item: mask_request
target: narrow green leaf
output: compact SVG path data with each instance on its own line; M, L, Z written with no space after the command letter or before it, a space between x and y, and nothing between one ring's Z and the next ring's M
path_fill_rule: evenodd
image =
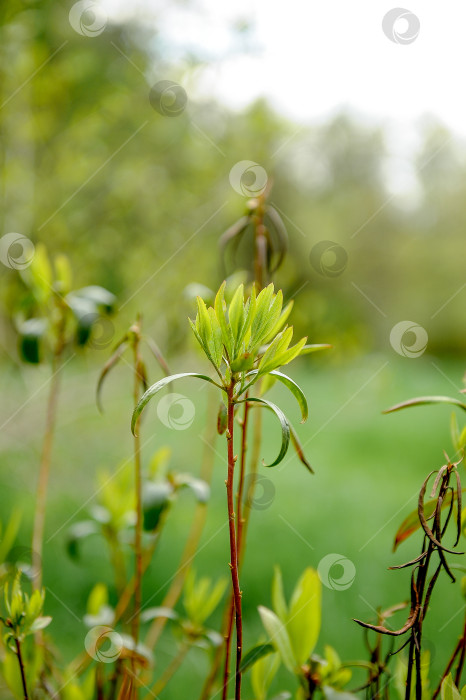
M261 359L258 368L260 376L261 375L265 374L279 366L279 362L275 361L277 357L285 352L291 341L293 333L293 328L287 328L276 336L264 353Z
M307 469L311 474L314 474L314 470L304 454L304 451L296 431L291 423L289 423L291 441L294 448L298 457L301 462Z
M274 568L274 574L272 582L272 604L275 612L281 621L285 624L288 617L288 609L285 598L284 593L282 576L280 567L277 564Z
M224 295L226 283L224 280L215 297L214 308L222 333L223 343L228 353L230 359L231 359L233 348L233 338L231 330L227 324L227 321L225 315L225 306Z
M197 303L198 311L196 319L196 328L203 342L205 348L207 348L210 355L210 346L212 339L212 330L210 318L205 302L203 301L201 297L197 297Z
M251 397L247 399L238 401L235 403L253 402L264 406L275 413L280 422L282 433L282 441L280 451L278 457L269 465L264 464L265 467L272 467L278 465L283 459L287 452L290 440L290 428L286 417L279 407L267 400L255 397Z
M242 283L237 289L230 303L228 313L230 327L232 331L236 349L238 348L239 342L238 341L243 324L244 304L244 286Z
M241 663L240 670L243 674L245 672L252 666L262 658L276 651L275 647L269 643L264 644L259 644L254 647L247 652L243 657Z
M271 330L269 334L265 339L264 342L268 342L282 329L286 322L292 310L294 303L292 299L285 307L282 311L277 322Z
M302 347L302 348L299 355L303 355L312 353L318 351L329 349L333 349L333 346L330 344L307 344Z
M190 372L188 373L181 373L165 377L154 384L144 393L134 411L132 416L131 429L134 435L135 434L135 430L138 419L145 407L154 396L167 385L176 380L187 377L195 377L213 384L219 388L222 388L216 382L206 375Z
M208 311L212 332L212 336L210 348L214 364L218 369L222 363L223 349L222 331L213 308L209 306Z
M321 623L321 582L317 572L309 567L303 573L295 587L289 606L289 616L287 626L295 658L298 665L304 664L313 652L319 636Z
M272 644L277 650L281 658L283 663L288 670L294 673L296 664L289 636L285 626L273 611L263 606L259 606L258 610L263 624Z
M123 339L118 343L114 350L114 352L104 366L100 374L97 385L96 392L96 401L99 411L103 412L103 407L101 401L101 394L103 383L106 377L111 370L118 362L128 346L127 339L127 335L125 335Z
M272 370L269 374L285 385L296 399L300 408L302 417L302 422L306 421L308 417L308 404L304 393L297 383L292 380L291 378L277 370Z
M291 347L280 355L277 355L276 360L277 366L283 366L290 363L294 359L299 355L306 342L307 338L302 338L297 344Z
M466 411L466 404L459 400L448 396L425 396L411 399L393 406L382 412L385 414L391 413L399 410L413 406L436 404L448 404L456 406Z

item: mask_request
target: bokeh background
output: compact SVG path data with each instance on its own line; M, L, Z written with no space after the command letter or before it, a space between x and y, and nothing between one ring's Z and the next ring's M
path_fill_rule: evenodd
M104 340L74 358L67 368L61 398L50 491L45 568L48 613L54 616L52 631L64 662L83 648L85 601L96 579L111 583L111 573L102 542L85 543L80 564L70 560L65 548L67 527L84 516L94 496L98 468L114 469L131 454L129 377L122 367L106 388L104 417L98 414L94 399L96 379L112 345L139 312L176 372L203 365L186 320L194 305L184 289L190 282L216 288L225 276L218 253L219 235L244 213L250 179L232 188L229 173L239 160L257 163L274 183L270 200L281 214L289 233L289 253L275 280L287 299L295 298L293 322L298 334L335 346L331 353L303 358L292 371L310 399L310 421L298 430L316 472L311 478L295 459L265 476L273 483L269 504L254 512L243 579L247 648L259 635L258 603L268 604L273 564L281 564L288 592L301 571L334 551L351 560L356 568L355 582L342 592L324 588L323 627L318 652L330 642L346 660L363 654L363 638L351 617L370 618L376 609L406 599L409 573L387 571L387 567L417 554L418 544L409 541L395 555L390 550L397 526L414 507L423 476L443 463L443 449L451 450L448 408L431 408L383 417L383 408L417 394L453 394L462 388L465 318L466 155L460 105L462 45L456 33L464 10L450 2L448 18L436 18L434 3L412 3L421 31L403 43L410 21L388 36L381 20L392 7L383 2L301 7L272 8L262 1L220 8L208 2L104 3L87 10L78 26L69 21L70 2L11 0L0 8L1 235L15 231L70 257L77 287L94 282L110 289L118 297L118 310ZM2 444L0 490L2 521L19 505L24 512L19 542L28 544L49 370L24 366L19 359L12 313L23 291L18 272L0 264L1 312ZM146 422L154 437L144 450L146 459L160 445L172 445L174 466L199 474L206 394L187 384L183 389L197 408L193 425L181 433L160 424L154 410ZM457 586L441 581L426 630L435 676L459 633L463 603ZM223 462L217 457L211 505L196 568L216 576L227 573ZM159 590L176 566L194 508L188 499L174 511L145 584L147 597ZM194 651L163 698L179 698L201 684L207 661ZM150 89L164 79L181 86L172 105L155 104ZM265 417L264 457L270 456L278 443L272 418ZM235 262L227 258L226 273L249 264L247 239ZM161 668L174 651L169 632L159 650ZM276 388L274 395L297 420L293 403ZM391 331L402 321L411 321L411 331ZM288 678L279 676L277 690L287 688ZM161 376L154 361L150 379Z

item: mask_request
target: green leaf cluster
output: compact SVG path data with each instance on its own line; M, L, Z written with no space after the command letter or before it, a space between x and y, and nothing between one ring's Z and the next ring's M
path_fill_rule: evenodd
M22 572L18 572L12 580L4 582L4 602L6 613L0 620L6 629L3 639L6 646L16 653L16 641L20 643L29 635L34 633L50 624L52 618L48 616L43 616L43 610L45 591L35 590L30 596L22 590L20 578Z

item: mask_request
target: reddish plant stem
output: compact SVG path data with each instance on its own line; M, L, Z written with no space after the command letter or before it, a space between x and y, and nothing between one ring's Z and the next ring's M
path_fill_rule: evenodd
M244 488L246 460L247 442L247 430L249 410L249 405L245 402L242 426L240 470L238 488L236 499L236 530L238 561L238 569L241 569L243 537L242 539L244 520L242 513L242 508ZM223 692L226 698L229 673L229 668L231 652L231 642L233 630L234 610L235 610L234 597L232 593L229 600L225 636L225 662L223 682Z
M236 458L234 454L233 438L234 432L234 409L233 392L234 386L232 383L228 390L228 425L227 430L228 464L227 495L230 548L230 564L235 611L236 647L235 700L240 700L241 696L241 675L240 668L242 652L242 621L241 592L239 582L237 540L235 526L234 495L234 473Z
M19 665L24 696L24 700L29 700L24 666L21 649L20 643L16 637L15 639L15 643L17 656Z

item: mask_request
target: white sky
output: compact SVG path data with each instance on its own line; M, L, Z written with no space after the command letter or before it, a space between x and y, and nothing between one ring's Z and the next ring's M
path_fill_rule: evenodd
M442 3L431 0L410 0L400 6L416 14L420 21L420 34L412 44L400 45L389 41L382 31L382 17L398 3L385 0L320 0L287 0L283 2L268 0L192 0L186 4L156 0L101 0L104 7L124 17L139 13L148 25L154 24L175 48L173 59L185 56L188 49L193 48L209 62L198 85L205 94L216 96L233 108L242 108L259 95L265 95L284 113L304 122L320 120L344 106L366 117L406 124L427 113L433 113L455 130L466 136L465 70L466 66L466 2L462 0L447 0ZM252 30L247 43L251 51L243 53L229 26L232 22L245 19L252 23Z

